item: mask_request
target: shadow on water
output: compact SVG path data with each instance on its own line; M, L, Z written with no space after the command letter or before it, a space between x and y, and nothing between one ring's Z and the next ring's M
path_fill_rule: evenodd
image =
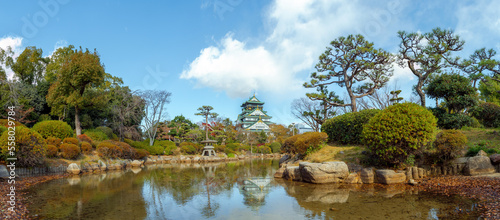
M362 185L338 185L328 184L318 185L299 182L292 182L271 178L278 167L278 160L252 160L227 163L193 164L166 164L149 166L144 169L132 169L125 171L78 176L56 180L35 186L28 193L31 197L28 206L33 216L43 219L215 219L389 219L418 219L475 218L475 216L456 216L456 209L469 210L475 205L472 201L454 197L437 196L400 186Z

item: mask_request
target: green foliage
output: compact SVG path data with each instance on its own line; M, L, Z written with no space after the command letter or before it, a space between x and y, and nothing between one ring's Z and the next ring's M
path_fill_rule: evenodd
M239 149L240 148L240 144L238 143L228 143L230 144L226 144L225 148L235 151Z
M81 152L79 147L77 145L69 143L63 143L62 145L61 143L60 149L62 158L69 159L75 159L79 156Z
M1 135L4 131L7 131L7 127L1 126L0 127L0 137Z
M17 126L15 132L15 138L14 142L16 147L15 150L17 160L16 165L23 167L31 167L39 165L42 165L46 154L46 142L44 138L37 132L23 126ZM0 146L3 155L7 155L8 153L9 142L13 142L9 138L8 132L4 132L0 138Z
M228 158L235 158L235 154L233 153L229 153L227 154Z
M479 88L481 98L487 102L494 103L498 105L500 105L500 82L496 81L489 77L485 77L485 80L481 80L479 84ZM494 78L500 81L500 76L498 76Z
M500 106L494 103L485 102L487 103L482 103L473 110L473 116L479 120L481 124L485 127L492 128L496 128L500 127Z
M95 141L100 141L109 140L109 138L103 131L95 129L90 129L92 130L88 130L84 131L84 134L88 136L91 139Z
M457 130L444 130L438 134L434 143L434 146L437 151L437 155L436 155L439 160L438 162L446 162L454 159L461 156L461 151L465 146L467 142L467 138L461 131Z
M443 108L429 108L429 109L437 119L437 124L439 128L444 129L460 129L465 126L469 127L478 126L476 122L473 117L459 113L449 113Z
M325 143L328 137L327 133L321 132L306 132L306 133L293 136L286 139L282 147L282 149L284 152L301 155L302 157L306 156L308 151L310 152L321 147L321 145Z
M69 125L65 122L57 120L50 120L48 121L44 121L36 123L33 127L33 131L34 130L39 133L45 138L52 137L54 137L62 139L73 136L73 130L70 125Z
M70 137L66 138L64 138L62 142L64 143L75 144L73 145L78 145L79 142L78 139Z
M92 152L92 148L93 149L91 144L87 142L82 142L80 147L82 152L82 153L86 154L90 154Z
M10 121L7 119L0 119L0 126L7 127L11 127L24 126L23 124L17 121ZM9 125L9 121L11 124L12 125ZM14 124L13 126L12 124L13 122Z
M56 146L52 145L48 144L50 145L47 145L47 151L46 156L52 158L57 157L58 152L58 148Z
M260 145L262 146L259 146L257 150L258 150L259 153L266 154L270 154L272 153L271 148L265 145Z
M48 145L53 145L59 148L62 143L62 140L59 138L53 137L50 137L46 138L46 141Z
M470 80L463 76L456 74L441 74L433 79L426 88L427 95L432 98L445 98L445 107L448 109L449 113L460 113L464 109L475 106L477 104L478 100L475 88L470 84Z
M102 126L98 127L97 126L96 130L100 131L106 134L107 137L111 139L115 140L117 139L117 135L114 134L112 129L108 127Z
M430 111L425 108L413 103L403 103L390 106L374 116L365 126L363 130L363 140L373 154L377 155L381 162L391 164L401 164L405 162L408 156L416 153L433 140L436 129L437 120Z
M493 148L495 146L491 146L491 144L487 141L482 141L469 148L466 154L467 158L468 157L476 156L480 150L482 150L488 154L491 155L491 154L500 153L500 150Z
M270 147L272 151L272 153L281 153L281 144L278 142L273 142L270 146Z
M135 158L133 159L142 159L148 156L149 154L149 152L147 150L143 149L137 149L136 152Z
M192 155L196 154L197 151L196 144L189 142L184 142L180 144L180 148L182 153Z
M165 155L172 155L174 150L177 148L175 143L171 141L167 140L159 140L155 141L154 145L158 145L162 147L164 149L165 153Z
M374 116L381 111L377 109L369 109L358 112L348 113L338 116L328 120L322 125L321 130L328 134L328 140L333 142L337 142L341 144L361 144L363 127L373 116Z

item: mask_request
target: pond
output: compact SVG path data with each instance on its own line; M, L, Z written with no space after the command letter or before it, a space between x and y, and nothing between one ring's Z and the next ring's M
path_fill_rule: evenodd
M225 163L195 164L167 164L150 166L146 168L78 176L55 180L37 185L27 193L30 197L28 207L33 217L43 219L224 219L429 219L456 218L457 209L475 211L475 202L457 197L446 197L415 190L405 186L383 186L376 184L362 185L310 184L299 182L292 182L272 178L278 167L278 160L256 159L251 160ZM465 219L478 217L474 216L457 216Z

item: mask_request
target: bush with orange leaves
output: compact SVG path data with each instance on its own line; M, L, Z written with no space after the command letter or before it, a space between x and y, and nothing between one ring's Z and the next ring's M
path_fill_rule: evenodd
M66 159L76 159L80 154L81 153L80 149L77 145L68 143L62 143L60 147L61 152L61 156Z
M322 145L326 143L328 136L325 132L307 132L306 133L293 136L286 139L282 147L283 151L293 154L298 154L302 157L306 156L307 154L319 149Z

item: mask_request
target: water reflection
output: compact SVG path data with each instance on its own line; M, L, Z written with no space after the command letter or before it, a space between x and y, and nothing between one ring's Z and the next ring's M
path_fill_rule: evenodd
M223 219L331 219L368 218L397 219L426 218L435 219L448 213L458 207L470 207L472 202L453 198L437 197L395 186L383 187L376 185L332 185L326 184L320 185L286 181L271 178L278 167L277 160L253 160L227 163L195 164L164 164L151 166L138 170L119 171L97 174L71 177L42 184L32 189L29 193L32 197L29 207L30 211L42 219Z

